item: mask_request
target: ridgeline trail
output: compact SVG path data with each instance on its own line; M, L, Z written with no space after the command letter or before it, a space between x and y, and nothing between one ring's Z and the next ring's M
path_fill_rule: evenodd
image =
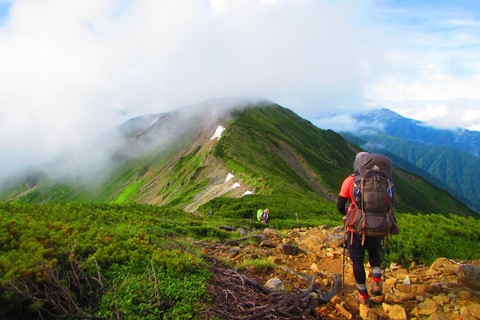
M480 284L478 280L480 269L480 261L454 261L444 258L440 258L430 266L418 265L403 266L395 264L386 267L384 273L383 291L385 295L385 303L369 306L361 305L356 300L356 289L348 253L345 259L345 270L343 266L342 227L331 228L323 227L295 229L280 233L276 230L267 228L262 232L245 235L245 230L240 230L239 239L222 243L213 243L197 242L205 255L211 259L214 278L208 289L213 298L212 304L206 312L205 319L216 317L223 319L431 319L480 319ZM263 260L271 267L262 267L246 261ZM345 274L344 282L340 279ZM369 271L368 262L365 269Z

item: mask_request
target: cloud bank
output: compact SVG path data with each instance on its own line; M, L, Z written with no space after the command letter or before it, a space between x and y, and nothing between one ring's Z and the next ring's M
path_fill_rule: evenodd
M387 107L403 115L443 126L462 126L480 131L480 95L478 89L480 78L480 30L479 5L472 1L440 2L411 2L356 0L333 1L327 0L121 0L0 0L0 177L29 165L45 162L68 149L74 149L136 116L163 112L216 97L249 96L268 99L289 108L308 120L335 113L347 117L348 113L376 106Z
M346 1L338 2L310 0L227 0L138 0L74 0L66 2L61 0L18 0L11 2L2 2L4 11L8 3L8 13L0 19L0 147L0 177L26 165L45 161L66 148L74 148L134 116L167 111L177 107L215 97L247 95L270 99L294 110L305 117L318 114L328 108L342 108L362 103L362 84L382 55L375 33L362 19L367 9L363 1Z

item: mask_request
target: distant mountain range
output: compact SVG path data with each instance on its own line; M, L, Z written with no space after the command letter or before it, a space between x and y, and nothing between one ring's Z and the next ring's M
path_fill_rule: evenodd
M368 151L384 153L389 155L394 159L397 166L415 173L446 190L476 211L480 213L480 188L477 183L480 176L480 132L459 128L450 130L434 128L422 122L404 117L388 109L379 109L352 115L359 125L354 130L339 133L350 142L355 144Z
M351 173L353 160L359 148L331 130L322 130L290 110L268 101L252 103L243 102L235 104L220 99L205 102L198 106L180 108L174 112L144 116L129 120L116 130L80 151L66 155L50 165L31 169L24 176L13 178L0 188L0 200L23 202L62 202L69 201L123 203L136 202L170 206L193 212L203 205L221 198L231 208L233 213L240 214L243 202L267 201L270 207L277 205L277 210L313 210L317 212L336 212L335 202L343 179ZM477 215L472 210L440 188L417 175L396 167L394 171L394 177L397 188L397 210L402 212L425 213L454 213L465 216ZM376 140L344 134L351 140L361 141L362 147ZM68 168L75 168L74 173L66 174ZM284 204L279 201L289 201L287 209ZM64 170L63 174L55 173L60 169Z

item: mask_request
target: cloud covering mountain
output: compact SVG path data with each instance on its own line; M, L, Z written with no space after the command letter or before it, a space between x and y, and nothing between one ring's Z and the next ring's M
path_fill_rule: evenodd
M168 111L180 106L214 97L235 96L255 96L275 101L310 119L333 109L346 112L394 100L399 111L407 106L400 101L422 101L443 99L447 101L463 98L469 118L480 118L470 102L478 98L478 70L478 20L475 2L460 1L453 5L435 2L422 2L423 6L394 1L356 1L229 0L127 1L123 0L69 1L48 0L40 2L24 0L0 0L0 112L0 177L25 166L47 160L68 148L74 148L134 116ZM431 28L440 23L444 28ZM465 44L473 44L467 52Z

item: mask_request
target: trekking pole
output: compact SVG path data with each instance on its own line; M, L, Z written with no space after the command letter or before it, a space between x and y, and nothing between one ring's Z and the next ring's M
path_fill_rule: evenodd
M345 239L344 237L343 246L343 250L342 267L342 295L345 295L345 254L346 246Z
M382 270L383 276L383 282L387 281L386 280L386 264L387 250L386 245L385 238L383 238L383 249L384 249L382 262L383 266ZM388 238L388 235L387 236Z

